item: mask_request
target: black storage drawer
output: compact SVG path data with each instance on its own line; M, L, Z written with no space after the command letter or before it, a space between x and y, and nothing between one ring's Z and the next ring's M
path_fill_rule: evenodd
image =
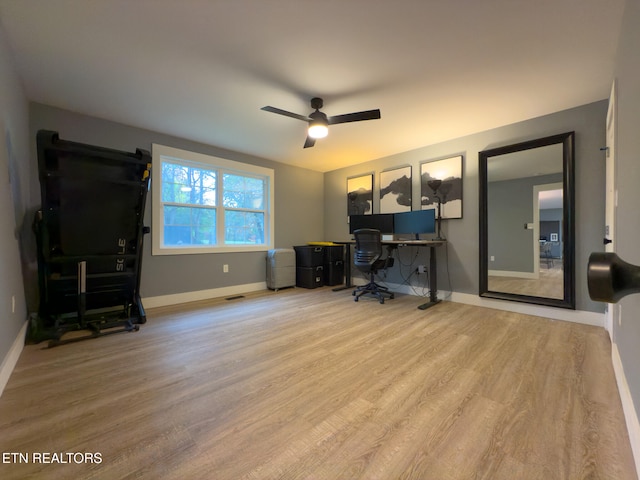
M324 285L330 286L341 285L344 281L344 264L343 260L327 263L324 266Z
M320 266L310 267L296 267L296 286L311 289L323 286L324 284L324 268L321 264Z
M299 267L309 267L322 266L324 262L324 247L320 246L306 246L294 246L296 254L296 265Z
M344 247L341 245L334 245L330 246L324 246L324 263L327 264L333 262L340 261L344 261Z

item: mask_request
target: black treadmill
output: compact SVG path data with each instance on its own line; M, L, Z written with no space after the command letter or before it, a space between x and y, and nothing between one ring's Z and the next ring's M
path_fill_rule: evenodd
M35 215L33 226L37 242L38 274L40 300L38 314L31 317L26 343L38 343L48 339L50 346L121 332L137 331L146 318L139 292L143 241L143 236L150 231L143 224L145 204L150 181L151 157L148 151L139 149L132 153L61 140L57 132L42 130L37 133L37 149L39 176L41 191L41 209ZM65 340L64 335L73 331L83 332L69 335Z

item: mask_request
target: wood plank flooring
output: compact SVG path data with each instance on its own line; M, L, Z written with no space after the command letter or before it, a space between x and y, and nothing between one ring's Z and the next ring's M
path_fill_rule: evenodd
M488 275L488 287L489 291L517 294L560 299L564 297L564 286L563 266L557 259L555 265L551 268L541 263L539 273L539 278L533 279L492 275Z
M353 301L349 292L296 289L255 293L238 300L220 300L148 310L148 322L138 331L46 349L45 344L26 346L0 400L0 479L77 479L394 479L449 480L472 479L636 479L634 466L611 362L610 344L604 329L447 302L425 311L416 308L424 299L400 294L383 305L374 300ZM77 462L69 453L93 453L101 462ZM37 453L55 454L70 463L42 463ZM6 453L23 453L23 463Z

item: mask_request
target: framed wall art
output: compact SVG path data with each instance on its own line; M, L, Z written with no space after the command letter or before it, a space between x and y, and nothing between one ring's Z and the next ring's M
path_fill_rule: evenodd
M421 163L421 209L437 209L440 202L441 217L445 219L462 218L462 163L463 157L461 155L439 160Z
M369 215L373 213L373 174L368 174L355 177L347 178L347 215Z
M380 173L380 213L396 213L400 212L411 211L412 188L411 187L412 177L411 166L404 166L393 169L384 171Z

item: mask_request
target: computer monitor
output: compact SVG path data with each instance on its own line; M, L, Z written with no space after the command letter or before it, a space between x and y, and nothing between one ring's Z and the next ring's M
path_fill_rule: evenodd
M415 239L419 239L419 234L423 234L436 233L436 226L435 209L430 209L426 210L421 210L398 213L394 214L394 234L410 234L415 236Z
M371 215L349 215L349 232L352 233L356 230L366 228L379 230L383 234L390 234L394 233L394 214L375 214Z

